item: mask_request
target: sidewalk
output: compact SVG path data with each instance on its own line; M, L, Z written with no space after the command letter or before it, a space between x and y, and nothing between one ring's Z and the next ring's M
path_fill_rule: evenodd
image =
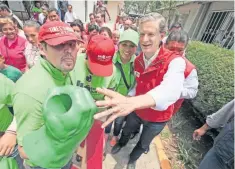
M105 161L103 163L103 169L126 169L126 166L128 161L129 155L132 150L136 144L139 139L139 135L132 140L130 140L126 147L120 150L120 152L114 155L110 154L111 148L108 143L107 149L107 153ZM143 154L137 162L136 169L160 169L159 163L156 150L155 148L155 144L153 143L151 143L150 148L150 152L149 150L148 154Z

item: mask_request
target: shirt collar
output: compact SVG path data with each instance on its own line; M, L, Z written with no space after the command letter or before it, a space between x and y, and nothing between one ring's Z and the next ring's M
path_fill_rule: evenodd
M160 47L150 59L146 59L146 57L144 53L143 54L143 58L145 65L145 67L147 67L151 64L154 59L156 59L156 58L158 55L160 49Z

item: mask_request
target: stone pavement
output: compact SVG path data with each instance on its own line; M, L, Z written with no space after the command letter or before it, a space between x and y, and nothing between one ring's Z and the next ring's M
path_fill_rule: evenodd
M106 149L107 149L107 153L105 161L103 163L103 169L126 169L126 166L128 161L129 155L132 150L136 144L139 139L139 135L138 135L132 140L130 140L126 147L122 148L117 154L113 155L110 153L111 149L110 145L109 147L109 141ZM155 144L151 143L150 148L150 152L149 150L148 154L143 154L137 162L136 169L160 169L159 161L158 160L157 153L155 149Z

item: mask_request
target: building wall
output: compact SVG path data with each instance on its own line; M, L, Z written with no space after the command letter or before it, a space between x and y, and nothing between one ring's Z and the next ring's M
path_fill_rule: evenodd
M180 14L180 20L178 20L182 22L181 18L182 19L186 19L182 21L185 23L182 23L184 27L184 30L188 32L189 32L196 17L199 9L201 5L197 3L193 3L189 4L185 4L187 5L177 7L177 9ZM184 16L184 18L181 17Z
M211 6L210 11L227 11L231 10L234 11L234 2L232 1L224 1L222 2L213 2Z

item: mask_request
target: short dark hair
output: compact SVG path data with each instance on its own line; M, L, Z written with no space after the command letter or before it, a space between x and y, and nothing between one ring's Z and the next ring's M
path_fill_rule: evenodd
M54 11L57 12L55 13L59 15L59 13L57 9L55 8L49 8L48 11L48 13L50 13Z
M90 13L89 16L90 18L93 14L94 17L96 15L94 13Z
M78 26L81 31L85 31L84 30L83 22L79 19L75 19L77 20L73 20L75 21L70 24L71 27Z
M173 23L170 27L170 29L177 28L182 28L182 27L181 23L177 22Z
M98 33L99 31L99 27L97 25L93 24L92 24L88 26L88 32L93 32L91 31L96 30Z
M105 16L105 14L100 12L97 12L96 15L101 14L101 17L104 18Z
M0 4L0 10L7 10L8 12L12 12L11 11L8 7L8 6L4 4Z
M70 7L74 7L70 4L68 4L67 7L72 6Z
M106 27L101 27L99 31L99 33L106 32L107 32L110 38L112 39L112 30L111 32L110 28Z
M183 30L174 30L176 31L172 31L169 35L166 40L166 44L167 44L171 41L175 41L180 42L185 44L185 46L187 46L189 38L188 35L188 33Z

